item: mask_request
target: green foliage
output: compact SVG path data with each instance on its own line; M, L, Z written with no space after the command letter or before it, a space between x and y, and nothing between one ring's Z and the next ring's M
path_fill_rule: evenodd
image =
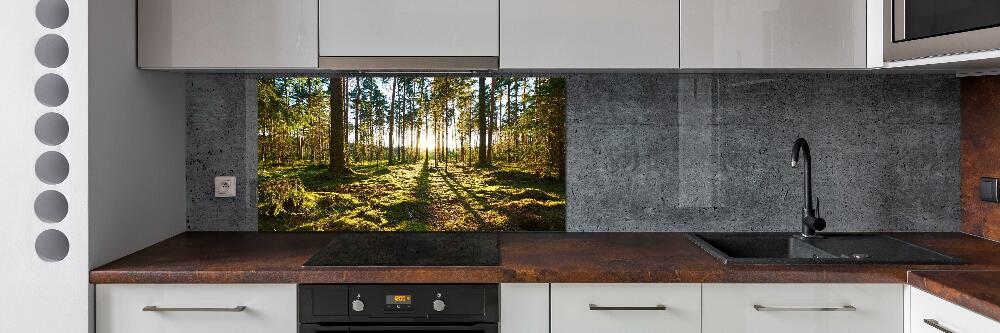
M299 160L324 161L329 159L327 148L330 128L329 119L330 108L328 91L329 78L300 77L298 78L266 78L258 80L258 153L261 163L285 163Z
M503 203L500 210L503 214L508 216L510 221L514 222L516 230L549 231L560 231L565 230L565 202L545 201L533 199L522 199Z
M307 213L316 207L318 196L316 193L307 191L299 178L291 177L282 177L260 182L258 193L258 210L261 215L276 216L295 213L300 214Z

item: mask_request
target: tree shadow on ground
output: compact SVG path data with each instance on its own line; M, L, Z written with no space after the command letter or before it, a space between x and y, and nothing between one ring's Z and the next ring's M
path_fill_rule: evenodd
M416 182L412 190L412 199L397 202L383 207L385 212L386 219L404 230L413 231L425 231L429 229L430 223L432 216L430 192L429 171L426 164L424 164L416 177Z
M465 194L459 191L456 185L457 181L448 173L439 172L444 182L455 196L461 205L474 219L478 226L485 227L485 222L480 214L469 202Z
M557 178L545 177L528 172L519 170L501 169L489 172L489 178L486 182L487 185L492 185L516 188L523 188L551 190L560 193L564 193L565 189L565 182Z
M461 182L460 179L456 178L453 173L444 173L444 178L451 181L448 186L456 187L466 194L465 195L471 198L477 202L482 208L486 210L490 210L491 208L490 200L488 200L482 195L480 195L470 189ZM498 191L479 191L485 194L494 194ZM467 168L464 172L469 172ZM483 175L475 175L481 177Z

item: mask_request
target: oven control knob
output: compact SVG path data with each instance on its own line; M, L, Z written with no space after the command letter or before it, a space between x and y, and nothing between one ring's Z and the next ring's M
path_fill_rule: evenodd
M359 299L355 299L351 304L352 310L356 312L360 312L364 310L365 306L364 302Z
M445 302L444 301L439 299L440 300L435 300L433 303L433 309L438 312L445 310L446 306Z

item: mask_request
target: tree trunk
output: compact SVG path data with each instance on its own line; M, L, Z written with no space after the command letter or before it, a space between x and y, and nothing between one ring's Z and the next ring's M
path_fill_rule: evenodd
M349 80L346 78L341 78L343 84L343 88L341 92L342 96L341 102L343 106L342 121L341 125L342 125L341 137L343 140L344 147L341 151L344 157L345 168L347 168L350 163L347 153L348 153L347 148L349 137L349 129L348 104Z
M407 160L406 142L407 132L406 116L407 108L407 102L405 89L404 87L403 97L401 101L401 109L399 118L398 131L398 136L400 143L400 148L398 154L400 162L405 164Z
M330 110L330 132L329 148L330 162L328 168L329 173L335 177L339 177L343 176L346 170L346 164L344 151L344 138L343 134L345 100L343 95L344 91L344 77L332 77L329 84L331 109Z
M297 135L297 142L298 160L300 161L304 160L304 149L303 144L302 133L300 130Z
M354 110L354 118L355 122L354 127L354 142L352 146L352 151L351 155L355 160L359 160L359 142L360 114L360 102L361 96L360 92L361 85L360 78L356 78L356 81L358 92L357 96L355 97Z
M440 147L441 141L439 135L439 128L438 119L434 119L434 123L433 127L435 144L434 145L434 152L433 156L435 159L434 167L437 168L438 166Z
M419 150L421 146L421 137L422 133L421 129L422 129L420 124L419 119L416 119L415 126L415 146L414 144L415 160L419 162Z
M510 124L513 119L513 115L512 110L514 102L512 96L512 91L514 87L514 82L510 82L507 86L506 96L507 94L506 114L508 119L507 123ZM508 130L508 135L504 137L507 139L507 144L505 147L504 160L511 163L510 152L514 137L512 132Z
M491 78L489 101L490 105L488 124L486 128L487 132L486 163L487 167L492 164L493 144L493 128L495 127L496 97L496 78Z
M486 106L487 101L485 93L486 88L485 83L485 77L479 77L478 82L478 86L479 90L478 95L478 118L479 140L478 162L480 166L484 166L488 165L487 154L487 129Z
M309 123L307 126L314 129L317 124L313 123L313 118L308 117L312 100L313 91L312 90L312 77L306 77L306 88L305 113ZM300 159L305 160L305 152L308 148L310 152L309 161L314 163L314 152L312 152L313 145L308 141L311 141L304 128L300 134L300 140L303 146ZM304 146L308 145L308 147Z
M394 139L395 106L395 101L396 97L397 83L398 80L395 76L393 79L392 90L390 100L390 108L388 116L388 147L387 164L391 166L394 162L394 154L395 148L394 143Z
M449 142L448 143L449 133L449 117L451 113L450 107L446 106L445 111L444 120L445 124L443 136L444 136L443 145L444 148L443 155L445 163L445 172L448 173L449 146L448 148Z
M422 107L424 115L424 130L428 135L431 130L429 127L429 118L428 113L426 109L426 101L424 101ZM425 143L426 146L424 150L425 154L425 163L429 161L429 153L430 145L429 143ZM421 90L421 94L423 100L424 97L424 86L422 85Z

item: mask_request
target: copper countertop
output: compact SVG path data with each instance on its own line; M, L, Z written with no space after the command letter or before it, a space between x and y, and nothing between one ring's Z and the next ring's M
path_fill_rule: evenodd
M90 281L95 284L114 283L493 283L516 282L673 282L710 283L714 282L827 283L905 283L909 270L1000 270L1000 243L958 233L893 233L892 236L967 260L968 264L960 265L725 265L687 240L682 233L506 233L500 235L500 266L487 267L303 267L302 263L328 243L331 234L318 233L190 232L186 232L96 269L90 273Z

